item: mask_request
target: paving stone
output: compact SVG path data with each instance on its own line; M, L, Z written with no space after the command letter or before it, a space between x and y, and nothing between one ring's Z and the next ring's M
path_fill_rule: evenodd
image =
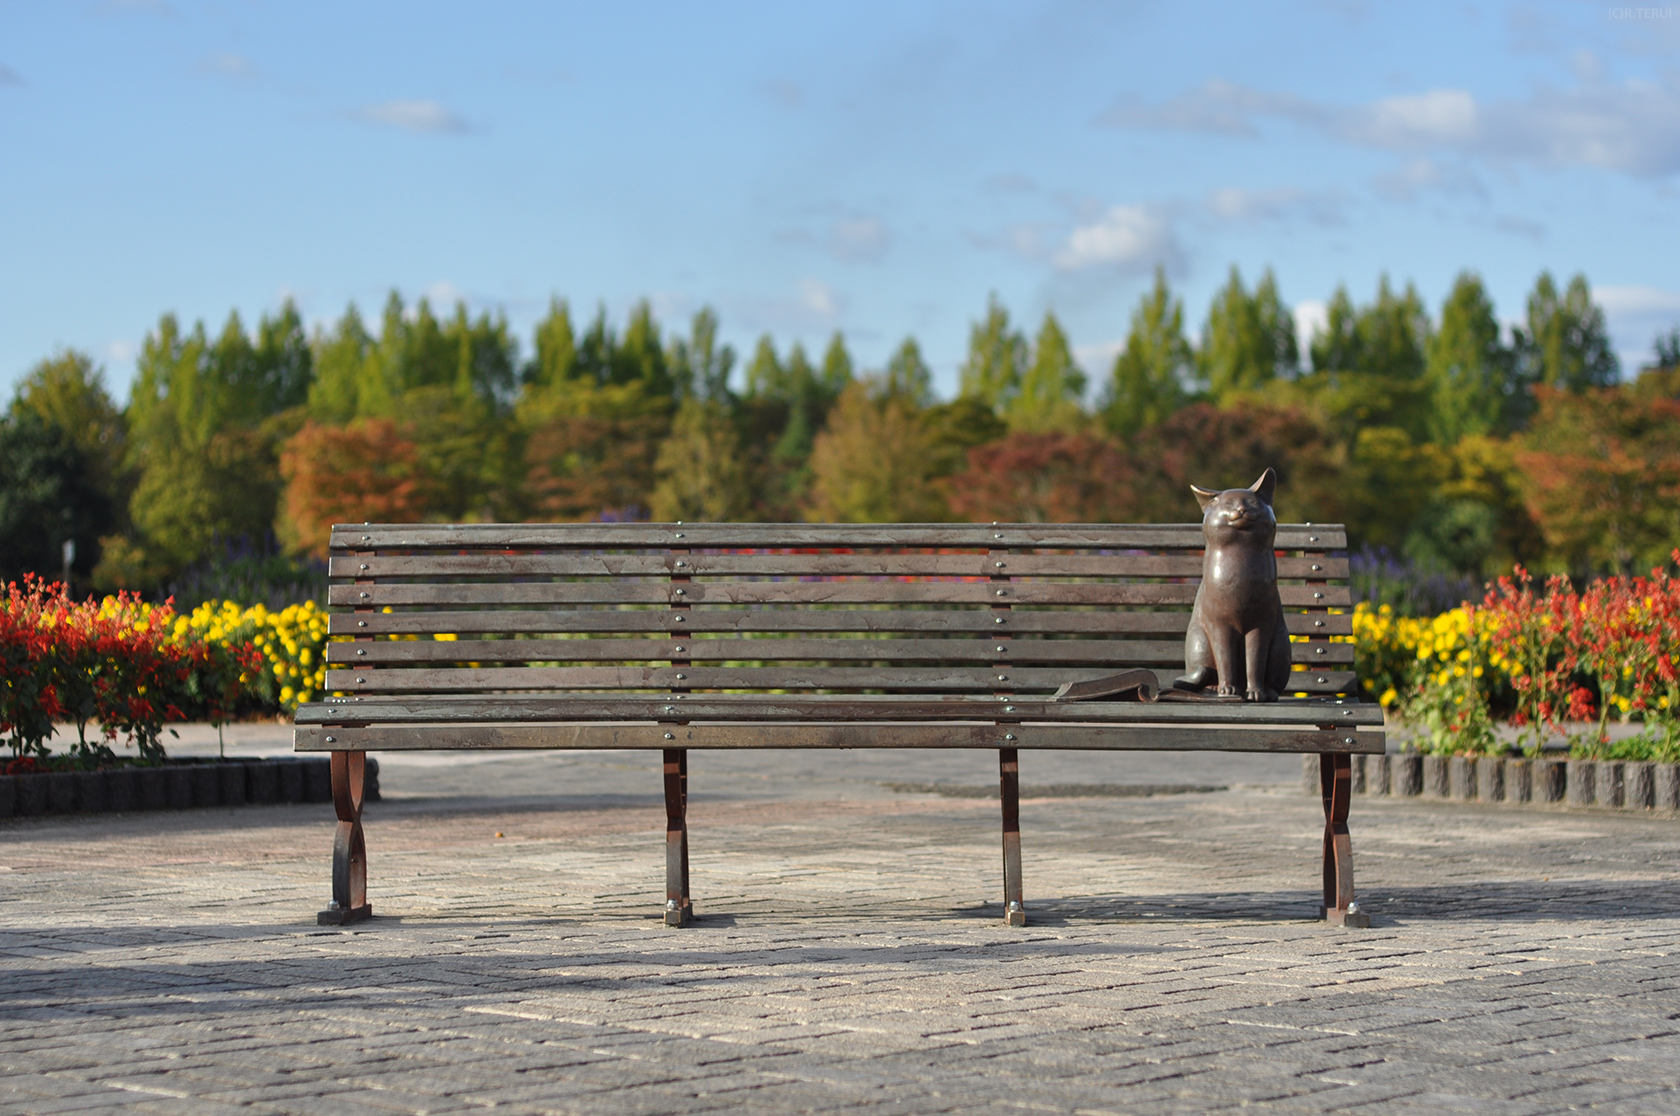
M370 893L380 918L349 930L312 925L326 890L332 821L317 806L12 820L0 833L0 1110L26 1112L444 1113L488 1106L510 1113L1064 1112L1539 1113L1597 1106L1621 1112L1680 1112L1680 830L1672 818L1536 811L1393 798L1356 801L1351 822L1360 895L1377 926L1349 932L1313 922L1322 813L1288 783L1220 778L1217 756L1175 757L1187 780L1234 786L1214 795L1027 801L1021 817L1031 927L1001 926L995 802L892 793L893 757L791 754L697 757L691 870L700 920L683 931L662 927L663 821L655 756L541 757L382 771L389 798L369 806ZM905 755L914 779L979 784L993 756ZM1079 763L1120 761L1068 756L1045 782L1092 782Z

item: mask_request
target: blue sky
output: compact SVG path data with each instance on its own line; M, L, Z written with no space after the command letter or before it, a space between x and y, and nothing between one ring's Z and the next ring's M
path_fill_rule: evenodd
M1383 272L1415 283L1434 308L1461 268L1481 271L1504 318L1516 319L1537 272L1587 273L1628 366L1643 360L1657 331L1680 321L1680 13L1674 6L1395 4L633 4L0 3L0 384L63 345L93 352L124 392L139 343L164 310L216 326L236 307L248 323L293 296L311 324L336 318L350 300L375 313L389 290L504 312L524 339L554 294L585 316L600 302L615 318L646 296L669 327L710 303L739 350L764 331L815 348L841 328L864 366L878 366L906 334L916 335L946 392L991 291L1030 329L1054 309L1094 379L1102 380L1152 267L1165 266L1197 327L1232 264L1251 281L1268 265L1305 322L1341 281L1364 301Z

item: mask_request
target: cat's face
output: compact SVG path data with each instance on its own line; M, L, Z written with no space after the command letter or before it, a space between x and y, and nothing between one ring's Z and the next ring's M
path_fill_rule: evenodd
M1192 490L1203 509L1204 533L1210 538L1238 533L1260 532L1270 535L1276 529L1276 519L1271 505L1276 483L1276 472L1269 467L1251 487L1215 491L1192 486Z
M1277 523L1272 508L1255 493L1247 489L1231 489L1220 492L1204 506L1204 529L1212 531L1274 531Z

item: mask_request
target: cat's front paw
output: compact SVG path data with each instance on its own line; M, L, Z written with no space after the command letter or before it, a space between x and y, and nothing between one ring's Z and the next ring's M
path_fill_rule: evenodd
M1245 701L1264 703L1270 703L1278 701L1279 695L1277 691L1269 689L1249 689L1245 696Z
M1218 687L1216 693L1220 697L1234 697L1240 695L1236 687L1228 683L1221 683Z

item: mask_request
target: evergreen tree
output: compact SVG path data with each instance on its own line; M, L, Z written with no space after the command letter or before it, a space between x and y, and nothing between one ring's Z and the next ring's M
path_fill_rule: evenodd
M919 346L913 337L906 337L889 360L879 390L883 398L902 400L918 410L931 404L933 396L931 371L922 357Z
M303 328L302 319L293 301L288 298L277 315L260 318L254 349L254 385L260 400L259 407L265 417L307 404L314 377L313 352Z
M360 414L383 413L388 407L388 396L382 383L369 378L374 339L368 332L356 304L351 302L330 333L318 330L310 342L315 375L307 393L307 407L310 415L319 423L346 424ZM376 406L371 394L376 394L386 406Z
M62 544L71 539L77 546L71 580L86 579L99 555L98 540L112 529L115 513L109 495L99 487L98 466L80 446L74 433L49 422L37 409L16 406L0 423L0 582L20 580L27 572L55 582L62 577Z
M1402 437L1416 443L1427 440L1430 432L1430 386L1424 375L1432 328L1425 307L1411 284L1397 296L1385 275L1380 279L1375 301L1356 310L1344 287L1338 287L1329 305L1326 326L1311 341L1313 372L1284 393L1284 399L1308 403L1322 412L1337 440L1350 448L1368 427L1389 427L1402 432Z
M1086 385L1086 377L1076 364L1066 335L1053 313L1047 312L1033 347L1031 363L1022 377L1020 390L1007 407L1007 421L1012 430L1039 432L1055 430L1074 431L1084 425L1085 416L1080 404Z
M1188 401L1183 381L1191 366L1192 354L1184 335L1182 302L1171 295L1163 269L1157 268L1152 289L1142 297L1133 314L1124 348L1116 360L1101 411L1106 427L1116 435L1128 437L1165 420Z
M86 461L92 482L115 507L121 501L120 476L126 440L125 418L106 390L103 371L84 353L68 350L35 365L17 386L10 410L12 415L33 414L46 425L62 431Z
M1680 369L1680 325L1676 325L1664 333L1659 333L1653 343L1653 361L1649 368L1656 370L1665 371Z
M788 405L788 419L772 451L772 458L785 469L800 470L810 454L814 438L826 410L815 371L799 342L795 342L781 371L781 380L775 395Z
M830 402L836 399L854 379L854 362L846 346L842 333L836 330L832 335L824 352L821 368L821 380L823 393Z
M643 299L632 308L624 333L611 362L612 372L611 383L639 383L650 397L672 397L674 385L670 375L659 327L653 316L649 302Z
M1403 295L1394 294L1385 275L1380 278L1376 301L1361 310L1358 322L1360 362L1354 369L1397 381L1416 381L1423 376L1431 328L1426 308L1412 285L1408 283Z
M727 402L733 398L728 383L736 355L734 349L726 344L720 346L717 342L718 319L711 307L704 307L693 316L689 338L673 337L668 360L676 390L685 397L692 395L704 400Z
M1247 293L1237 267L1233 266L1226 286L1214 298L1202 336L1202 345L1197 355L1199 373L1216 400L1224 400L1237 393L1253 391L1281 376L1292 376L1298 368L1299 358L1293 318L1279 297L1274 276L1268 268L1252 296Z
M568 303L560 298L551 298L547 315L537 324L534 333L533 359L524 372L524 382L555 389L577 376L577 345Z
M1309 343L1312 367L1314 373L1329 373L1364 368L1365 362L1358 325L1359 316L1344 284L1338 286L1327 307L1327 319L1323 328L1315 332Z
M1561 298L1550 272L1542 272L1528 298L1526 329L1519 334L1515 345L1526 382L1573 392L1613 385L1619 381L1619 363L1610 342L1602 309L1594 303L1584 274L1573 276Z
M129 410L128 465L139 477L129 503L129 515L137 535L121 566L141 587L209 556L215 548L237 539L265 539L273 523L280 489L276 446L256 425L265 417L253 399L251 346L234 316L213 347L200 323L184 334L174 316L167 314L143 345Z
M961 396L978 398L1002 415L1018 392L1027 367L1028 351L1025 337L1011 328L1008 313L993 294L989 298L985 317L971 327L968 355L959 371L959 392Z
M1466 436L1508 432L1523 399L1512 353L1501 341L1501 332L1491 300L1476 273L1462 272L1442 306L1439 328L1429 343L1427 369L1430 393L1430 435L1436 443L1450 446Z
M786 400L785 376L772 336L765 332L758 340L752 356L745 369L746 394L751 397Z

